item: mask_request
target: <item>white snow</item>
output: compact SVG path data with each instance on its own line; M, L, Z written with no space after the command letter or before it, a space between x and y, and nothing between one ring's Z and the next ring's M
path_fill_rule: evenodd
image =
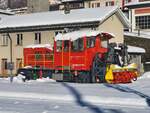
M47 78L41 78L40 80L40 78L35 81L39 82L57 82L55 80L51 79L50 80L47 76ZM33 79L32 81L34 81Z
M21 79L26 78L22 75L20 74L17 76L13 77L13 83L31 83L29 84L36 83L42 83L46 82L44 83L49 82L57 82L55 80L51 79L47 78L49 77L45 78L41 78L34 80L30 80L25 82ZM0 78L0 82L2 82L9 83L10 81L10 77L6 78Z
M51 50L53 49L52 45L48 44L32 44L24 47L25 48L34 48L32 49L37 48L47 48Z
M145 49L139 47L127 45L128 49L126 50L130 53L145 53L146 52ZM120 50L121 48L120 49L117 45L117 47L115 47L115 49Z
M12 87L8 84L1 84L4 79L0 79L0 85L2 86L0 92L0 97L3 98L3 97L7 99L9 98L25 100L36 100L40 101L45 100L51 102L58 102L63 103L67 106L67 103L75 103L78 101L82 103L89 103L92 105L98 105L127 106L138 108L141 107L145 109L149 109L149 105L148 101L150 94L150 88L149 90L150 84L150 72L145 72L138 80L132 83L128 84L84 84L64 83L67 87L64 86L60 83L53 84L47 83L49 84L43 84L43 82L49 82L48 78L42 79L34 80L30 82L31 84L25 85L29 82L26 82L22 84L17 85L12 83ZM55 103L52 107L55 109L59 109L61 107L63 111L62 107L56 104ZM16 100L14 104L21 104ZM46 113L47 112L46 108L42 113ZM36 85L32 84L35 83L36 81ZM7 82L9 79L8 77Z
M141 38L150 39L150 32L146 32L140 31L140 34L137 33L139 32L124 32L124 35L127 36Z
M76 31L63 34L60 34L60 33L55 37L55 41L60 40L69 40L73 41L78 39L79 38L85 37L86 35L86 37L97 36L97 35L105 33L111 36L112 38L115 37L112 33L104 32L97 31L91 30L79 30L81 31Z
M146 72L138 79L150 79L150 72Z
M145 53L146 52L145 49L138 47L132 46L128 46L128 52L131 53L135 52L134 53L136 52L139 53Z

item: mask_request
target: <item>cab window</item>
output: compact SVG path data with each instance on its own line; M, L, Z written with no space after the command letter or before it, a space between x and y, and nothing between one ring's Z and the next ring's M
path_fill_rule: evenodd
M83 51L84 49L83 38L80 38L76 40L71 43L71 50L74 51Z
M59 41L59 39L56 43L56 50L57 52L61 52L62 50L62 41Z
M65 40L64 43L64 51L67 52L69 51L69 40Z
M101 47L106 48L108 48L108 39L104 38L101 38Z
M87 41L87 48L90 48L95 46L95 39L97 38L93 37L88 37L86 43Z

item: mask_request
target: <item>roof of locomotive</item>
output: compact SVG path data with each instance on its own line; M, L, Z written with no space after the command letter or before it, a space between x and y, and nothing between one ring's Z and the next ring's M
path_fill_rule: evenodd
M31 45L26 46L23 48L33 48L31 49L38 48L46 48L52 50L53 50L52 45L48 44L33 44Z
M57 36L56 34L55 41L60 40L69 40L74 41L80 38L85 37L90 37L100 35L107 35L108 39L115 37L112 33L105 32L101 32L97 30L81 30L79 31L75 31L67 33L61 34L63 33L59 33Z

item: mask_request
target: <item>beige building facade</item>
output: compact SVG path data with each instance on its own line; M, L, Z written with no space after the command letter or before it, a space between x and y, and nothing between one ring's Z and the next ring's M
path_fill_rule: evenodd
M13 74L15 74L18 68L22 67L23 65L24 60L23 57L23 48L29 45L34 44L49 44L53 45L54 38L57 32L62 31L66 28L70 29L74 29L79 28L80 30L83 29L90 29L102 31L111 33L116 37L110 41L113 42L122 43L124 42L123 33L124 26L128 27L128 25L125 19L120 11L120 9L115 8L113 13L108 14L105 18L104 16L102 21L100 21L96 22L92 20L93 21L86 20L82 23L74 23L74 22L70 24L58 24L54 26L49 26L41 25L37 27L32 26L28 27L23 27L23 26L19 28L13 27L15 29L12 29L12 25L10 29L6 28L0 28L0 33L1 31L0 38L0 52L1 50L0 59L0 76L6 76L10 73L7 69L7 63L10 62L10 42L6 35L6 33L9 33L13 43L12 42L13 59L12 59L14 63L14 69ZM90 10L95 10L93 9L87 9ZM65 15L66 16L70 14Z

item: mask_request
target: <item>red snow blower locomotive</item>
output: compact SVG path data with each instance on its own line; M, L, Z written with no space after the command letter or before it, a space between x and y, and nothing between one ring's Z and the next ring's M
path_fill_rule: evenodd
M36 72L37 74L37 78L42 76L46 76L47 72L49 77L58 81L80 82L81 83L95 83L97 82L104 83L104 82L116 84L117 83L129 83L133 80L136 80L138 75L137 65L135 63L129 64L129 62L127 52L127 46L123 44L121 44L117 47L118 46L114 43L109 43L109 40L114 37L112 34L106 32L92 31L88 31L82 30L84 31L75 31L67 33L57 35L54 40L54 46L52 47L42 46L37 46L37 44L34 48L33 46L24 48L24 66L30 66L30 70L32 70L32 74L30 75L33 76ZM29 71L29 68L24 69ZM40 72L38 71L42 71L42 73ZM41 73L42 75L39 74Z

